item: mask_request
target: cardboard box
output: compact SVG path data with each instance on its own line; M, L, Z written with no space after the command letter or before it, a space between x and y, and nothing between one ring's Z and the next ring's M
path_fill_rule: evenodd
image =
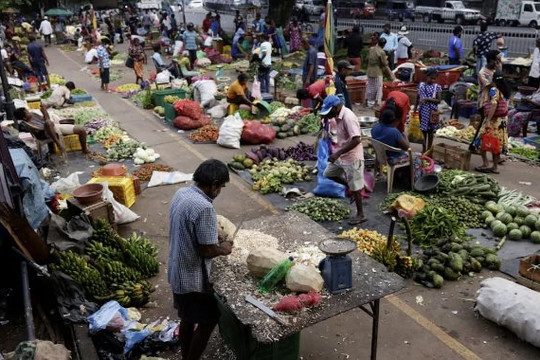
M444 164L448 168L452 169L465 170L465 171L469 170L471 154L468 149L465 149L459 146L451 145L444 143L440 143L433 146L433 158L436 162Z

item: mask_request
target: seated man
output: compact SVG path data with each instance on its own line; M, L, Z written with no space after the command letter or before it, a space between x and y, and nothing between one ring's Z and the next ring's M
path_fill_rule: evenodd
M247 94L247 82L248 76L244 73L238 74L238 76L236 81L231 84L227 92L227 99L228 103L238 105L246 104L245 105L253 106L254 104L250 99Z
M166 65L163 60L160 53L161 48L161 44L155 44L153 47L154 52L152 58L155 68L156 66L156 71L160 72L166 70L167 70L176 78L182 77L181 71L177 62L173 60L169 65Z
M315 115L322 104L327 95L326 90L328 83L327 79L321 79L316 81L305 89L301 89L297 90L297 98L301 101L307 99L313 100L313 108Z
M410 100L407 94L400 91L393 91L388 94L387 98L379 110L382 113L389 103L390 99L393 99L392 109L397 117L401 121L397 124L397 128L401 133L405 133L405 126L410 109Z
M41 108L42 116L30 112L25 108L20 108L16 109L14 115L16 119L22 121L21 125L23 126L28 125L28 128L44 132L47 137L51 138L65 156L65 149L64 144L60 136L74 134L78 135L82 150L85 154L89 152L87 147L86 138L86 130L82 127L73 125L73 120L62 120L52 121L46 108L42 103Z
M372 138L389 146L404 150L401 152L395 152L387 151L387 159L390 164L396 164L408 160L408 155L406 151L409 149L410 145L406 135L398 130L397 127L400 123L401 119L397 117L394 111L389 108L383 110L379 121L373 128L371 132Z
M90 46L90 49L88 49L85 55L85 60L84 60L86 64L96 64L98 60L98 56L97 49L94 47Z
M61 85L55 88L52 93L50 97L47 99L42 100L42 104L47 108L53 107L56 108L60 108L66 104L73 104L71 97L71 91L75 89L75 85L72 81L68 81L65 85Z

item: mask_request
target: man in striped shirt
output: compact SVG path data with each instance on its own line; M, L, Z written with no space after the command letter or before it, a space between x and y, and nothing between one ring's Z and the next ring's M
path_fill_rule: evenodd
M194 185L179 189L174 196L170 208L170 224L169 241L168 280L173 292L174 302L181 320L179 334L181 345L182 359L194 360L200 358L217 323L220 315L209 279L209 275L211 271L212 258L223 255L229 255L232 250L233 242L226 239L218 239L218 226L216 213L212 203L229 180L229 174L226 165L220 161L211 159L200 164L193 176ZM198 327L194 330L196 323Z

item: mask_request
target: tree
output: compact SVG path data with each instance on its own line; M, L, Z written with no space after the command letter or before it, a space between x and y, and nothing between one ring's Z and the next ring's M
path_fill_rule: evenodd
M289 18L295 4L296 0L269 0L268 5L269 9L268 12L268 16L275 21L277 27L283 27L287 25L289 21Z

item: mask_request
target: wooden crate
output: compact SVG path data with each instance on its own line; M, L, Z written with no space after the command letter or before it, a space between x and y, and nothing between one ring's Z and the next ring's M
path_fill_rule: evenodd
M76 216L84 212L90 219L93 225L99 219L101 218L107 221L114 227L115 225L115 221L113 208L111 203L104 201L100 201L96 203L89 205L84 205L80 203L77 199L73 198L68 198L67 201L68 210L72 216Z
M524 277L537 283L540 283L540 255L536 254L520 260L519 270L519 274ZM538 267L537 270L534 266Z
M447 144L443 143L433 145L433 159L437 162L444 164L446 168L464 170L466 171L469 170L471 154L468 150L461 147Z
M366 99L366 94L367 82L363 80L347 80L347 87L351 103L356 104L364 104Z

